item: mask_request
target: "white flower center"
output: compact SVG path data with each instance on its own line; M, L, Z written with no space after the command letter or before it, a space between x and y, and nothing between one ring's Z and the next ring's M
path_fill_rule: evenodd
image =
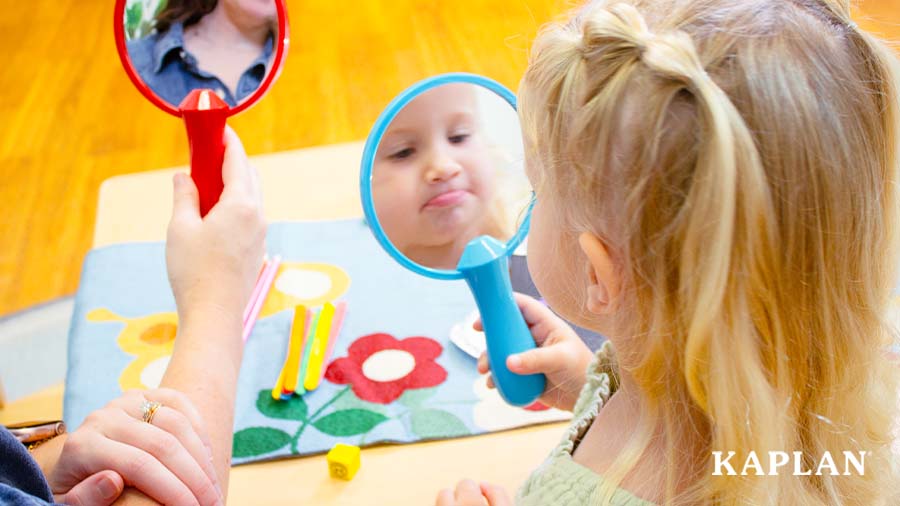
M162 378L170 361L170 356L165 356L153 361L143 368L140 374L140 380L144 387L150 389L159 387Z
M407 351L394 349L389 349L376 352L366 359L362 366L362 371L365 376L371 380L379 382L388 382L397 380L404 377L414 370L416 364L415 357Z
M285 271L280 274L275 283L275 288L284 293L300 299L315 299L324 296L332 287L332 282L330 277L325 273L312 270L291 268Z

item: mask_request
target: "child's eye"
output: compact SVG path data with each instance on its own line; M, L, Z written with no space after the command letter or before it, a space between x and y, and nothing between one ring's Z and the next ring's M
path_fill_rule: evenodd
M414 154L414 148L404 148L393 153L387 156L390 160L402 160L406 159L410 157Z
M465 142L470 136L471 135L467 133L465 134L458 134L449 136L448 139L452 144L460 144Z

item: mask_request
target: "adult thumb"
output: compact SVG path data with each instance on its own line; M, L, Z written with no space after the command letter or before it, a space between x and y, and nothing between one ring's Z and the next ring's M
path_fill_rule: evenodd
M65 494L55 496L55 501L72 506L111 506L124 490L124 481L119 474L111 470L105 470L94 474L81 481Z
M196 186L191 178L187 175L183 173L177 173L173 180L173 217L178 217L182 219L190 218L199 219L199 195Z

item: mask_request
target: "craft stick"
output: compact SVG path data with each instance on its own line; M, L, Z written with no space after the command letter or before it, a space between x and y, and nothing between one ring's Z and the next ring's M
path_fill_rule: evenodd
M242 322L246 325L249 316L262 288L262 280L270 262L267 256L265 257L252 292L242 317Z
M282 394L284 379L285 371L283 367L279 373L279 374L275 385L272 390L271 395L273 399L277 401L283 399Z
M335 306L330 303L326 303L321 311L309 357L309 364L308 369L304 377L304 388L308 391L314 390L318 387L321 377L322 366L328 345L329 338L331 331L333 318L335 313Z
M344 300L335 305L335 314L333 318L332 328L328 340L327 348L324 356L320 374L320 381L323 379L329 362L333 353L333 349L341 331L345 316L347 307L347 304Z
M301 362L299 373L297 376L296 392L301 395L307 391L304 386L304 379L306 376L309 365L310 356L315 334L319 325L321 312L316 312L313 316L311 325L308 331L303 350L303 355Z
M248 319L245 323L242 337L244 342L247 340L255 324L257 318L263 306L276 275L281 261L281 256L275 256L269 266L267 271L262 278L263 282L262 289L254 304Z
M285 378L282 393L292 393L296 390L297 376L307 333L307 329L309 322L309 313L307 308L303 305L298 305L295 308L289 343L288 354L283 369Z

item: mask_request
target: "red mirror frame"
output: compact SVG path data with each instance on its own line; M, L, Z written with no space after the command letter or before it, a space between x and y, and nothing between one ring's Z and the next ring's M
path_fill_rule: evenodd
M131 81L146 98L160 109L177 117L183 116L177 104L170 104L158 96L150 87L145 84L132 65L125 38L124 23L124 13L127 0L116 0L114 11L114 29L117 52L124 68ZM284 0L273 0L276 5L278 24L277 38L271 67L263 81L253 94L235 107L228 109L227 116L232 116L238 114L252 105L263 96L271 85L281 73L285 57L289 44L289 25Z

